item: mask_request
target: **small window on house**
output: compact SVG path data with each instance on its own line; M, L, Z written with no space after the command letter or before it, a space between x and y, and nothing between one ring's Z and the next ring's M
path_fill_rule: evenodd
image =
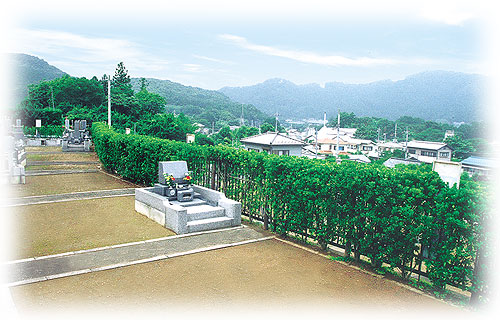
M416 150L414 149L408 149L408 152L411 154L416 154Z
M372 151L372 146L363 146L363 151Z
M289 155L289 150L282 150L281 153L281 155Z
M425 151L421 151L421 155L423 156L436 157L437 155L437 153L435 152Z
M439 156L443 158L448 158L449 156L449 152L441 152L440 151Z

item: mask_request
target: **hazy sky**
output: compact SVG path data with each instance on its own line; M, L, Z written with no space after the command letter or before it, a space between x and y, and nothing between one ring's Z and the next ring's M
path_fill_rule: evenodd
M363 83L386 79L398 80L414 73L430 70L444 70L488 74L488 68L484 62L484 48L485 29L482 18L488 7L485 1L411 1L416 5L409 5L404 1L292 1L154 1L137 1L25 1L10 6L10 23L7 43L3 51L25 53L38 56L73 76L100 77L106 73L113 73L118 62L123 61L132 77L151 77L170 80L207 89L218 89L224 86L239 86L250 85L272 78L284 78L299 84L333 82Z

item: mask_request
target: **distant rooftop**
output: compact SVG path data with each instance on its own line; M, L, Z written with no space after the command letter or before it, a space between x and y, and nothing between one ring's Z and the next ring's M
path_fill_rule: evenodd
M406 164L404 165L413 164L421 164L421 162L415 159L408 159L394 158L390 158L384 162L383 165L390 168L394 168L396 164Z
M408 143L407 147L410 148L428 149L431 150L438 150L446 146L450 148L447 144L439 142L421 141L414 140L409 142Z
M300 140L289 137L280 133L272 132L268 132L266 133L257 135L241 139L240 141L243 143L250 143L264 145L297 145L301 146L304 145L304 142Z
M487 168L493 168L497 167L497 162L496 160L484 158L476 156L472 156L460 162L464 165L473 166Z

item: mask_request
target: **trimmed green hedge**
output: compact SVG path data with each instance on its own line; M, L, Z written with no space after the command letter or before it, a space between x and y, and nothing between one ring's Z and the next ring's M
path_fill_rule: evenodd
M420 167L403 167L391 169L376 165L367 165L347 161L337 164L319 160L251 152L220 146L200 146L145 136L119 134L102 123L93 123L92 133L96 151L105 169L142 184L151 185L157 181L158 161L185 160L194 174L195 183L225 192L227 196L241 202L244 213L250 217L268 221L271 229L281 234L291 233L314 238L323 246L330 243L342 246L357 259L362 255L367 256L376 268L385 263L399 270L404 278L409 278L412 272L422 269L436 288L443 289L447 283L475 293L482 291L486 287L481 281L483 268L481 263L474 269L477 254L485 255L486 235L482 228L485 224L485 193L472 181L464 179L460 189L447 187L436 173Z
M35 136L37 131L37 130L41 137L62 137L62 135L64 131L64 127L60 125L48 125L39 128L33 127L25 127L24 126L23 131L25 135Z

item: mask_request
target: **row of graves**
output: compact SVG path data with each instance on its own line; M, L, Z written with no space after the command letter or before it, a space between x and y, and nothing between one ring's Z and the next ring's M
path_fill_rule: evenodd
M63 152L89 152L91 143L90 134L88 129L86 120L74 120L72 127L68 119L65 120L65 127L62 138L50 139L40 137L38 130L36 136L32 137L25 136L21 119L17 119L13 125L10 119L2 119L2 126L5 140L4 143L5 148L0 160L0 183L5 184L26 184L26 155L25 146L40 146L61 145ZM46 143L49 139L52 143Z
M159 163L158 172L158 182L152 187L135 189L135 210L178 234L190 233L236 226L241 225L241 203L227 198L223 193L200 186L192 184L192 172L188 170L187 163L183 161L168 161Z
M1 156L0 170L1 184L25 184L26 180L25 168L26 164L25 139L20 119L16 120L15 124L11 124L10 119L2 119L2 129L8 132L4 137L4 146L3 153Z
M65 127L61 143L63 152L90 152L90 144L91 142L86 120L73 120L73 128L70 127L70 122L67 118L65 121Z

